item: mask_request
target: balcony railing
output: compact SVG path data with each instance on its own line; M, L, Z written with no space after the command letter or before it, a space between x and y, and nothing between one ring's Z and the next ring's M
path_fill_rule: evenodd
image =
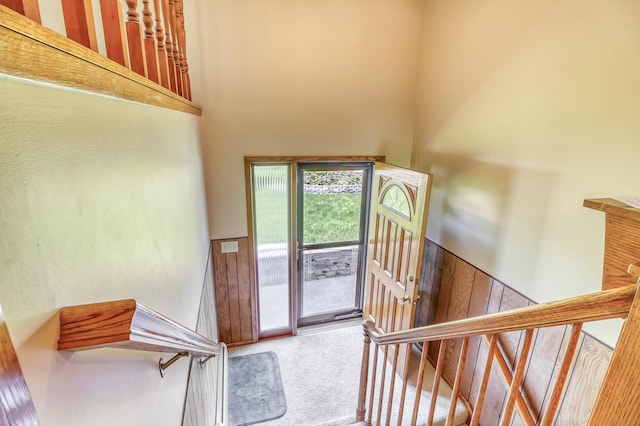
M192 96L188 62L183 0L100 0L100 8L94 12L91 0L60 0L60 13L63 18L66 37L42 25L39 2L35 0L0 0L0 73L55 83L164 107L200 114L202 110L191 103ZM95 28L102 28L100 34Z

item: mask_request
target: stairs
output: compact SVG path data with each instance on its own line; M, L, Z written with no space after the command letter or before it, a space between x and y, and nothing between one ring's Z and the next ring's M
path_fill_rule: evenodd
M391 368L389 364L386 370L385 395L383 399L380 424L376 421L378 408L378 403L374 401L374 411L372 415L372 425L398 425L399 403L401 396L401 381L397 377L395 385L392 410L387 423L388 390L391 379ZM416 385L418 378L420 358L420 351L414 347L412 353L409 369L407 392L405 398L405 406L401 424L409 426L411 422L412 412L416 394ZM428 408L432 397L432 386L436 370L429 363L424 373L423 388L420 397L420 407L417 425L425 425ZM452 388L441 380L438 392L433 422L433 426L444 426L450 405ZM314 426L366 426L366 422L355 422L355 414L315 424ZM467 408L463 401L457 400L453 425L465 425L469 416ZM381 358L377 368L381 373L383 363ZM365 413L365 421L368 417L368 413Z

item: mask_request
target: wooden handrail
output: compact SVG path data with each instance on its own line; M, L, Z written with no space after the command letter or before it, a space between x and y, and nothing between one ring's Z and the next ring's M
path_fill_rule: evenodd
M432 399L426 415L426 425L432 425L437 393L447 354L447 343L455 339L463 339L454 380L447 424L452 424L465 362L464 357L469 338L482 335L488 345L487 358L469 425L479 425L490 374L496 362L507 392L504 411L501 417L501 424L510 424L513 416L516 411L524 424L533 425L540 419L543 425L551 424L554 420L569 370L574 360L575 351L583 323L614 318L628 318L627 322L635 315L640 318L631 308L638 293L639 285L630 285L609 290L482 316L389 333L382 333L371 320L364 321L363 326L365 340L359 392L356 413L356 421L364 421L367 413L366 424L372 424L372 413L374 409L374 395L377 395L377 425L380 421L384 394L388 399L386 417L388 422L391 415L396 359L388 360L394 364L389 391L384 388L387 380L385 373L386 361L380 372L379 385L376 384L378 358L387 361L389 353L398 353L401 345L406 345L408 350L413 343L423 343L422 353L416 389L422 389L429 342L440 342L432 390ZM573 325L571 335L561 362L561 367L547 408L537 420L522 392L524 383L525 371L530 355L535 330L540 328ZM524 340L515 364L511 366L500 341L500 333L524 331ZM417 390L413 408L412 424L416 424L420 403ZM369 369L370 343L374 345L373 369ZM401 402L408 382L406 376L400 379L402 383ZM402 402L398 413L401 418L404 407ZM372 375L369 384L369 371ZM366 401L367 393L369 401L367 406Z
M59 312L60 326L60 337L58 343L58 351L71 351L91 349L103 347L111 347L158 352L187 352L195 356L222 355L225 346L214 342L139 303L132 299L122 300L60 308Z
M389 345L407 343L413 343L446 339L523 330L533 328L541 328L603 320L614 318L623 318L627 316L638 286L633 285L603 291L496 313L401 331L386 333L381 333L370 320L366 320L363 325L369 334L371 341L379 345Z

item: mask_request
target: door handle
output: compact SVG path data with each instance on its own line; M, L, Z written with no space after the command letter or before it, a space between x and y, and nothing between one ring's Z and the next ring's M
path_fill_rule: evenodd
M409 295L405 295L400 299L400 303L402 304L411 303L411 297Z
M409 274L407 277L407 279L409 282L413 282L415 278L414 277L412 274Z

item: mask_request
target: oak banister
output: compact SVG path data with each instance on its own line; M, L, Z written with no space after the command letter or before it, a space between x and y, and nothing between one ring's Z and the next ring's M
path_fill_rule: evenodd
M450 338L517 331L529 328L539 328L573 324L579 322L588 322L616 318L623 318L627 316L638 286L631 285L593 293L501 312L406 330L387 333L382 333L373 326L369 328L371 340L377 344L382 345L401 343L415 343L427 340L438 340Z
M168 318L131 299L66 307L59 309L60 334L58 345L58 351L75 351L106 347L172 353L187 353L193 356L204 357L224 354L224 344L216 343ZM161 358L159 365L161 373L166 366L172 363L163 363Z

